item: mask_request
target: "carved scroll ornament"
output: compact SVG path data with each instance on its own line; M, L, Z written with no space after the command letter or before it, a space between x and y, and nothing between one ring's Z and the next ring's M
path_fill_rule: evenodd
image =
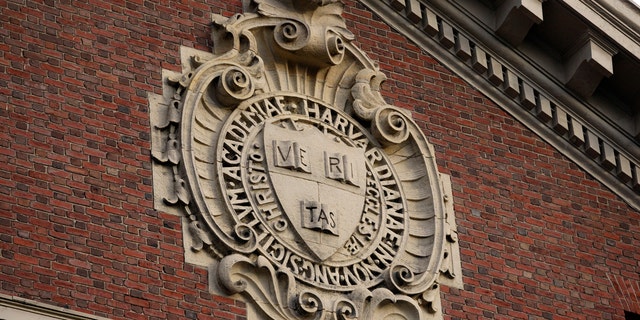
M245 13L226 18L214 14L212 36L214 45L213 54L192 55L181 78L171 80L163 114L155 118L153 158L172 173L164 198L166 204L181 208L188 220L194 250L207 252L219 261L214 279L230 294L246 294L271 319L434 319L439 317L439 283L460 283L458 251L452 209L447 207L431 146L408 113L386 103L379 92L385 77L371 60L350 42L354 37L345 26L339 1L290 1L256 0L244 2Z

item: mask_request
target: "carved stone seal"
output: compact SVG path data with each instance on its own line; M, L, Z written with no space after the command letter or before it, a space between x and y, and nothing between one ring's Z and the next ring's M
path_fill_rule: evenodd
M277 267L288 270L296 277L315 286L341 291L352 290L361 285L370 286L382 281L383 272L394 262L398 252L403 249L407 219L403 194L392 164L367 130L349 116L316 99L296 94L279 93L258 96L241 103L228 118L219 137L217 155L220 184L229 210L238 224L250 229L260 252Z
M274 319L370 319L391 316L398 319L439 319L439 284L460 286L459 257L451 204L445 201L446 190L436 167L433 150L409 114L386 103L378 91L385 78L363 52L351 44L352 36L341 17L342 4L336 1L295 1L245 0L245 13L226 18L214 15L214 54L191 51L182 76L167 79L166 95L155 104L153 139L154 174L167 180L155 184L165 204L177 208L186 216L192 249L217 259L214 281L230 294L243 293L266 317Z

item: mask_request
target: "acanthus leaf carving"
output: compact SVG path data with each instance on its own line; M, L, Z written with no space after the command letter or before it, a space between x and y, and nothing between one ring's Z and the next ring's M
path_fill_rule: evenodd
M164 199L166 203L173 205L180 203L187 205L189 204L190 200L189 192L187 191L186 184L185 180L178 175L174 175L173 188L173 192Z
M422 320L426 319L421 307L413 298L403 295L396 294L385 288L377 288L372 291L365 290L355 293L356 304L361 306L362 319L392 319L415 320Z
M352 86L351 93L354 97L353 108L356 115L362 119L372 121L377 110L388 106L380 92L380 85L386 80L386 76L380 71L365 68L357 73L355 80L355 84Z
M193 238L192 250L197 251L203 250L205 246L211 246L213 243L209 235L202 227L199 221L194 220L189 223L189 231Z
M360 319L360 312L358 308L353 301L345 298L341 299L336 299L333 309L335 311L333 320L351 320Z
M295 309L299 315L305 319L313 320L317 320L324 319L327 311L324 306L321 298L317 294L312 291L304 291L297 294Z
M435 282L430 289L423 292L420 299L426 307L429 313L434 314L441 313L440 306L441 305L439 289L439 285Z
M396 145L405 142L409 137L410 132L408 127L409 125L408 120L403 112L394 107L384 107L376 109L371 129L373 134L383 146Z
M220 262L217 271L220 285L230 293L248 293L254 301L261 305L265 312L274 319L323 319L325 312L321 298L315 293L307 291L299 291L291 273L284 270L276 270L267 259L262 256L258 256L253 260L245 256L237 254L233 254L223 258Z

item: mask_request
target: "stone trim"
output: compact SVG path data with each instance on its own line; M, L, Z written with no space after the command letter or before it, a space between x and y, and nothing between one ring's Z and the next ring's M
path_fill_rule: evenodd
M510 43L515 46L521 43L532 26L539 23L543 20L543 15L542 4L544 0L523 1L519 0L509 0L502 3L499 7L495 29L498 34Z
M640 27L640 22L637 18L637 12L640 12L640 8L636 7L631 1L603 0L599 1L581 0L564 0L564 4L583 15L587 19L593 22L594 25L604 33L615 39L620 47L624 48L636 58L640 58Z
M620 139L612 140L600 131L601 127L592 125L591 120L603 121L594 117L584 118L554 96L559 95L566 98L566 92L554 85L548 85L552 90L545 89L518 70L536 70L535 66L521 61L515 67L487 46L457 26L456 23L425 3L420 2L420 10L413 9L403 0L391 1L394 5L379 0L360 0L389 24L436 58L464 79L472 84L526 126L617 194L635 209L640 209L640 162L635 154L631 154L624 144L619 144ZM451 40L455 42L451 45L447 45Z
M0 294L0 319L4 319L8 316L10 317L5 319L23 319L60 320L109 320L106 318L87 314L31 300L19 297Z
M605 40L591 32L587 31L577 40L572 49L570 49L565 58L567 62L565 69L567 77L564 84L586 98L591 96L603 78L613 76L613 56L618 52L616 48Z

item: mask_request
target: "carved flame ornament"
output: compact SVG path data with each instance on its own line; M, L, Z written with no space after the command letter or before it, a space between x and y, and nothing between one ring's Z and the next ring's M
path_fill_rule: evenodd
M227 18L213 15L213 54L190 50L181 77L166 77L165 96L151 101L155 191L166 205L176 208L186 217L192 250L207 254L217 261L212 280L228 294L243 294L266 318L279 319L440 319L439 285L461 286L457 237L446 177L438 174L433 149L408 113L384 102L379 86L386 78L372 61L351 43L355 36L345 28L340 1L322 0L255 0L244 2L244 13Z

